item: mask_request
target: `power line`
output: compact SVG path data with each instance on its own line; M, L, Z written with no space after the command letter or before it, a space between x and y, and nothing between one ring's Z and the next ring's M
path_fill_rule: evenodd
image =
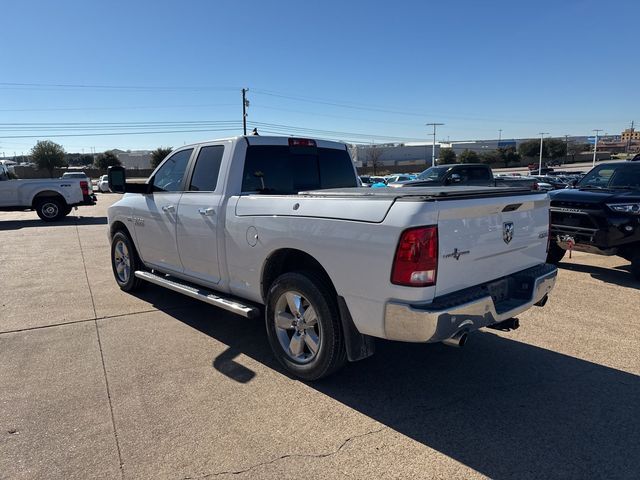
M119 135L124 136L132 135L153 134L183 133L200 132L236 131L238 131L238 128L221 128L219 129L198 129L176 130L151 131L139 132L120 132L98 133L70 134L60 134L48 135L44 134L38 135L17 135L3 136L0 138L47 138L70 137L79 137L102 136L115 136Z
M149 109L170 109L193 108L205 108L229 106L234 106L237 104L231 103L222 103L218 104L209 104L187 105L173 105L141 106L102 107L62 107L40 108L3 109L0 109L0 112L30 112L53 111L89 111L93 110L97 111L106 110L126 110Z
M395 140L404 141L408 140L413 141L423 141L423 138L414 138L391 136L376 134L356 132L349 132L326 130L285 125L262 122L251 122L251 124L257 127L265 127L285 129L296 132L315 132L325 134L352 136L362 137L366 139L376 138L381 139Z
M107 85L77 84L40 83L0 82L0 87L11 88L36 88L40 88L87 89L125 90L169 91L194 91L211 90L226 91L237 90L237 87L225 86L163 86Z

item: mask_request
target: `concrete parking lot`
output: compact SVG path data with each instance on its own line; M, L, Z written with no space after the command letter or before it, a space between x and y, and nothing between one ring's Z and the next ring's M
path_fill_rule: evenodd
M306 384L286 376L270 354L262 320L250 321L151 285L135 296L119 291L111 274L105 209L120 196L100 194L98 206L81 208L61 224L43 224L33 212L0 214L0 479L30 479L363 478L577 478L640 479L640 284L631 277L624 259L577 254L563 262L556 288L546 308L537 308L520 316L521 329L508 333L487 330L473 335L461 351L443 346L378 342L376 355L318 383Z

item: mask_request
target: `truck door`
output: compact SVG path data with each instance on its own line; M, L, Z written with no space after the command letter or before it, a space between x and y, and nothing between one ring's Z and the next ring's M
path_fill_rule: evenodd
M133 211L134 216L133 220L140 253L145 263L168 272L182 272L182 267L178 253L176 241L176 231L178 207L184 188L186 169L194 148L187 148L174 153L164 161L152 178L153 193L144 195Z
M223 196L223 182L218 180L225 148L222 144L203 145L199 150L194 164L188 177L187 187L182 195L178 208L177 243L181 261L185 274L211 284L217 284L220 280L220 270L218 256L218 236L224 234L220 208Z

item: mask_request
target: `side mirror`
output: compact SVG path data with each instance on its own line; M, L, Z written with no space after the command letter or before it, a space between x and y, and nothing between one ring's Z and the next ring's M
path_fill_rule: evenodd
M460 183L462 179L460 175L455 173L451 175L449 179L449 184Z
M115 193L125 193L126 189L126 175L125 168L121 166L109 166L108 169L108 185L110 190Z
M152 193L152 182L148 183L126 183L126 172L124 167L120 166L110 166L108 169L108 184L111 191L115 193L136 193L147 194Z

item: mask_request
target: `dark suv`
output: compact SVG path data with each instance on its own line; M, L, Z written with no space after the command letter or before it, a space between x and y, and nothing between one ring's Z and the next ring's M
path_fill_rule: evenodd
M604 255L617 255L631 262L632 272L636 278L640 280L640 163L622 162L597 165L572 188L551 192L551 233L552 237L547 262L556 263L562 259L568 249Z

